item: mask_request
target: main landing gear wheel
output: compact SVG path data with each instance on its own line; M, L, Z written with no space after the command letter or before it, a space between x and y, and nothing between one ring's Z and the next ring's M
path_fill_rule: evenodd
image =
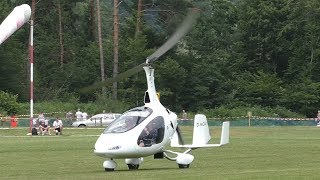
M105 171L110 172L110 171L114 171L114 169L110 168L105 168Z
M127 164L130 171L131 170L137 170L139 168L139 164Z
M179 168L184 169L185 168L189 168L189 164L178 164Z
M129 170L136 170L138 169L140 164L143 162L143 158L142 157L140 158L129 158L125 159L125 162L128 166Z

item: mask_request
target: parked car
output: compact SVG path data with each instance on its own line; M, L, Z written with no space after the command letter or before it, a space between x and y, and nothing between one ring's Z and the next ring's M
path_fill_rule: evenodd
M75 127L85 127L90 126L88 127L101 126L106 126L112 122L113 121L120 116L121 116L121 114L115 113L104 113L100 114L97 114L86 120L82 120L73 122L72 126Z

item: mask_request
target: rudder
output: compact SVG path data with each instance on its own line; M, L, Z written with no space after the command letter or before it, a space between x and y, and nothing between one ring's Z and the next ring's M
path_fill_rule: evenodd
M194 120L193 138L192 144L195 145L203 145L207 144L210 141L211 137L209 130L209 129L206 116L203 114L196 114Z

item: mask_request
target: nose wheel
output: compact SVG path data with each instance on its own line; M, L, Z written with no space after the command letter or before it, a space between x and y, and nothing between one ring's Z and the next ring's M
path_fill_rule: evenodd
M110 172L110 171L114 171L114 169L112 168L105 168L105 171Z
M112 159L104 161L103 166L105 169L105 171L115 171L113 170L117 167L117 163L113 160Z

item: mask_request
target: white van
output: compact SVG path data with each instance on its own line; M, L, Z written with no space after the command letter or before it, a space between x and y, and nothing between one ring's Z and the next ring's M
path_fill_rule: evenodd
M116 119L117 118L121 116L121 114L117 113L103 113L101 114L97 114L86 120L82 120L73 122L72 126L75 127L89 127L102 126L106 126Z

